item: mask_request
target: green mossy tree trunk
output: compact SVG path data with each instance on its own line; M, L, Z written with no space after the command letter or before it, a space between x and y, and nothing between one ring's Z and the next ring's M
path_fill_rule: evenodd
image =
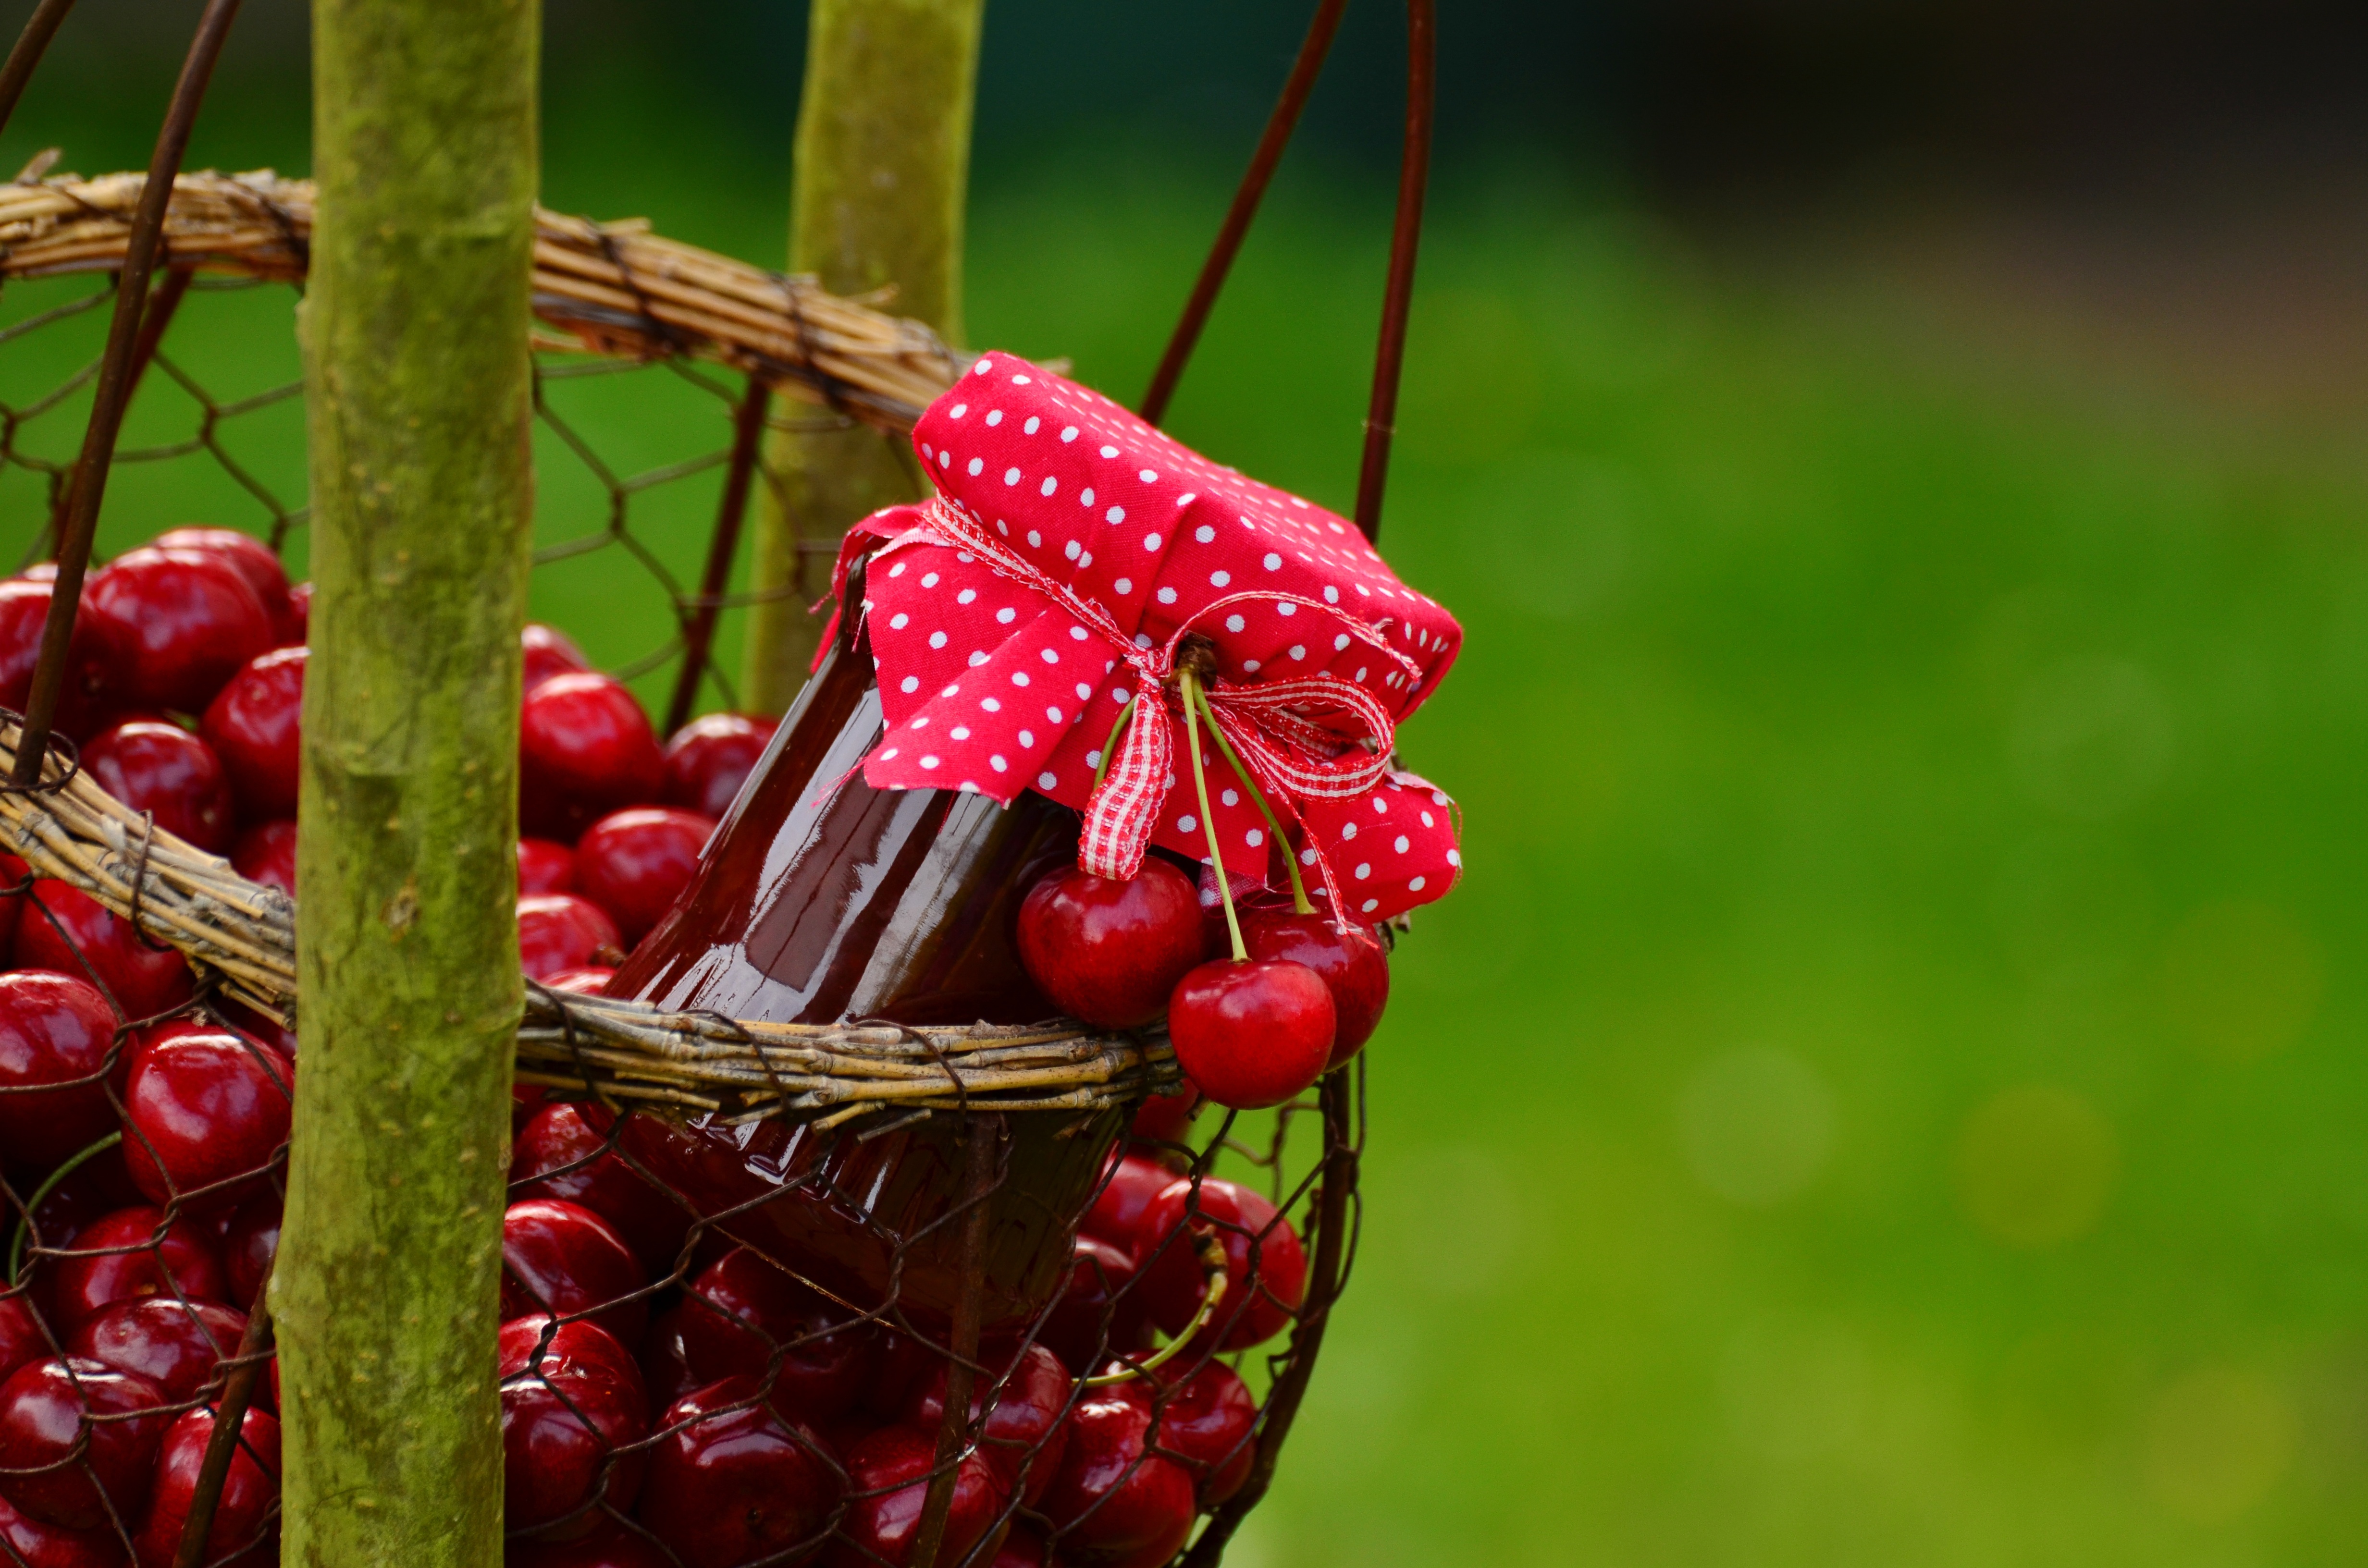
M813 0L806 68L794 153L790 267L846 295L894 285L894 312L925 321L950 343L960 343L962 257L974 85L985 0ZM832 554L848 526L880 506L917 497L923 485L901 439L859 426L814 433L774 432L767 450L768 484L760 491L751 582L759 590L789 590L755 607L748 626L742 699L753 711L783 712L804 679L820 630L807 608L827 589Z
M522 1002L514 915L519 651L530 540L529 267L536 187L539 7L534 0L314 0L314 144L320 202L301 328L306 360L315 598L304 702L298 881L302 1059L283 1242L272 1291L284 1378L286 1562L308 1568L499 1568L502 1485L495 1344L512 1041Z

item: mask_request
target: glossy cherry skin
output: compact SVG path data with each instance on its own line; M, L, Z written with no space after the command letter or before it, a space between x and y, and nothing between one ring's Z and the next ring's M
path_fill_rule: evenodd
M1156 1142L1182 1142L1203 1101L1198 1088L1188 1083L1176 1093L1148 1096L1134 1114L1129 1131L1133 1139Z
M586 1322L561 1323L536 1314L506 1323L498 1335L505 1475L505 1528L564 1539L589 1536L608 1521L593 1503L597 1492L618 1513L629 1511L639 1494L647 1465L646 1452L617 1453L648 1437L649 1406L640 1372L623 1347L603 1329Z
M518 912L521 964L528 977L539 980L563 971L622 960L618 927L603 909L575 893L524 895L518 902Z
M1188 1244L1195 1233L1214 1233L1224 1244L1227 1261L1227 1290L1200 1337L1230 1352L1258 1345L1284 1328L1304 1300L1307 1263L1304 1246L1294 1228L1261 1193L1222 1178L1204 1177L1195 1193L1190 1178L1178 1178L1159 1196L1139 1222L1135 1249L1146 1306L1156 1326L1173 1335L1188 1327L1206 1290L1197 1250Z
M313 583L305 581L290 585L287 611L280 618L276 630L276 642L282 646L302 646L308 643L310 615L313 595Z
M213 551L150 549L130 551L94 576L89 583L86 613L108 632L118 649L117 695L127 705L188 713L199 713L229 676L276 642L274 617L236 567Z
M278 628L287 616L290 585L283 563L265 541L234 529L197 526L170 529L149 541L150 547L162 550L188 550L215 554L235 569L254 591Z
M545 977L540 982L546 989L588 995L605 994L605 987L617 972L613 967L596 964L561 971Z
M1169 1031L1179 1067L1210 1100L1237 1109L1261 1108L1285 1103L1315 1083L1329 1059L1337 1029L1331 993L1315 971L1297 962L1218 960L1196 967L1177 984L1169 1004Z
M1082 1234L1075 1242L1075 1260L1062 1294L1047 1314L1039 1341L1056 1355L1073 1375L1081 1377L1110 1358L1131 1355L1150 1347L1149 1321L1141 1290L1130 1289L1138 1272L1131 1254L1122 1246Z
M575 891L598 904L613 917L628 949L658 923L699 870L700 851L715 829L713 819L672 807L638 807L612 812L589 827L575 846Z
M617 1230L591 1210L558 1199L534 1199L510 1204L504 1217L502 1314L505 1320L543 1312L564 1316L598 1310L591 1319L625 1345L637 1345L647 1322L647 1299L637 1295L646 1283L643 1272Z
M1027 1505L1033 1506L1057 1474L1067 1436L1064 1419L1072 1389L1072 1376L1057 1357L1040 1344L1026 1346L1001 1374L1001 1387L978 1435L979 1451L992 1468L997 1485L1007 1494L1017 1489ZM943 1363L916 1391L907 1410L905 1426L934 1436L943 1416L950 1368ZM985 1403L987 1383L982 1379L971 1400L969 1416L975 1423Z
M281 647L261 654L237 672L207 706L200 726L203 736L220 756L235 789L242 815L247 822L292 817L297 813L302 687L309 654L303 647Z
M263 823L244 831L233 846L230 856L233 869L248 880L279 889L292 898L295 894L297 824L292 819Z
M31 897L38 906L22 911L15 955L20 968L48 970L80 980L89 979L93 973L130 1022L155 1017L180 1006L193 995L194 981L187 963L176 950L148 948L128 925L82 892L63 882L46 879L36 882Z
M117 677L118 654L111 631L80 613L69 639L67 677L61 692L57 723L70 735L87 735L101 715L116 706L113 685ZM0 706L19 713L25 710L52 594L51 583L17 580L0 582Z
M910 1561L935 1461L935 1434L908 1426L890 1426L867 1436L848 1453L850 1503L825 1562L833 1568L871 1568L879 1562L903 1566ZM959 1563L988 1535L1008 1497L993 1467L979 1454L964 1456L957 1466L952 1498L937 1560L940 1563Z
M512 1540L506 1546L505 1568L677 1568L665 1551L622 1527L604 1518L602 1528L583 1540L560 1542Z
M162 1210L143 1205L115 1210L94 1221L73 1236L71 1255L55 1260L53 1329L69 1335L107 1307L118 1301L177 1293L191 1301L223 1301L228 1291L221 1267L197 1226L185 1219L157 1236L164 1221Z
M522 895L572 892L575 891L574 880L575 852L569 846L552 840L528 837L518 843L519 891Z
M1018 916L1019 947L1024 967L1048 998L1073 1017L1100 1028L1133 1028L1150 1022L1167 1004L1176 983L1201 959L1200 917L1191 881L1167 861L1150 856L1133 880L1120 882L1072 868L1050 873L1030 890Z
M1160 1196L1178 1179L1178 1169L1145 1153L1131 1153L1115 1156L1103 1183L1079 1223L1082 1232L1133 1253L1144 1216Z
M986 1568L1047 1568L1052 1561L1043 1539L1024 1524L1013 1524Z
M52 1354L52 1347L25 1294L0 1294L0 1382L5 1382L19 1367Z
M32 1518L0 1496L0 1562L23 1568L121 1568L126 1560L119 1537L111 1528L86 1531L71 1530Z
M272 1506L280 1493L281 1449L279 1421L265 1410L250 1407L240 1421L240 1444L233 1452L207 1537L204 1562L216 1562L254 1545L278 1528ZM213 1406L201 1406L179 1415L165 1433L156 1462L154 1490L132 1545L138 1568L172 1568L185 1525L195 1501L218 1414ZM268 1561L268 1554L257 1552L256 1561Z
M679 1326L689 1372L702 1383L743 1374L768 1382L774 1408L821 1427L841 1417L861 1398L880 1362L881 1330L830 1301L748 1247L735 1247L695 1276L684 1299Z
M67 1341L66 1354L147 1378L159 1388L166 1403L181 1404L198 1397L213 1379L220 1361L235 1354L247 1323L246 1314L222 1303L193 1301L186 1305L166 1296L116 1302L82 1324Z
M115 1017L97 989L71 975L33 971L0 974L0 1159L43 1170L108 1134L116 1118L103 1082L115 1031Z
M522 693L530 692L544 681L558 675L586 672L591 666L575 643L553 627L541 623L527 623L521 631L522 669Z
M775 1557L815 1538L825 1528L846 1489L837 1453L817 1431L764 1403L757 1380L736 1376L695 1391L669 1406L655 1425L663 1435L654 1448L639 1510L640 1521L683 1562L730 1568Z
M671 737L664 748L666 773L662 794L663 803L720 820L732 803L777 730L779 721L768 717L716 712L692 720Z
M1055 1538L1063 1562L1125 1568L1157 1568L1180 1550L1190 1531L1195 1509L1193 1477L1174 1460L1146 1451L1154 1425L1150 1399L1140 1380L1088 1390L1069 1416L1070 1433L1060 1472L1046 1494L1042 1508L1058 1528Z
M92 738L81 751L82 768L97 785L134 812L154 812L156 827L210 853L220 854L230 846L237 810L224 764L206 740L172 723L138 721L113 725Z
M282 1223L282 1200L276 1192L265 1191L247 1199L231 1217L220 1242L220 1255L232 1300L240 1302L252 1302L275 1257Z
M552 676L528 694L521 711L520 824L528 834L572 842L593 822L613 811L655 801L664 783L664 761L645 712L628 688L609 676L586 673Z
M518 1134L513 1145L511 1178L514 1199L552 1198L580 1205L612 1223L650 1278L662 1278L674 1270L693 1215L656 1185L634 1172L610 1143L615 1113L594 1102L555 1102L541 1107Z
M1252 960L1292 961L1307 966L1323 980L1334 1001L1335 1036L1326 1070L1337 1067L1354 1056L1374 1031L1387 1005L1390 978L1386 949L1369 928L1352 925L1343 929L1320 912L1302 915L1286 909L1246 911L1242 917L1244 942Z
M161 1391L148 1380L93 1362L51 1357L21 1368L0 1389L0 1472L57 1467L37 1474L0 1474L0 1494L33 1518L74 1529L96 1529L109 1523L109 1502L117 1517L137 1520L149 1494L154 1458L170 1417L155 1413L165 1403ZM86 1425L88 1439L76 1463L69 1461ZM85 1422L85 1414L127 1418Z
M268 1169L274 1153L288 1138L292 1109L293 1063L278 1051L227 1028L184 1023L152 1031L133 1053L124 1096L126 1165L143 1195L161 1206L178 1195L187 1212L232 1207L253 1194L253 1180Z
M1184 1464L1199 1480L1199 1507L1211 1510L1231 1497L1247 1478L1256 1450L1255 1430L1258 1408L1244 1381L1224 1362L1207 1358L1178 1381L1173 1369L1182 1358L1151 1374L1165 1385L1157 1403L1156 1449Z

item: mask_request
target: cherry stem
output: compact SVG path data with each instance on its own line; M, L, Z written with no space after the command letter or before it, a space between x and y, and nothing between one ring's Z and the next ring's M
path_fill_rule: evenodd
M24 1250L33 1227L33 1215L38 1209L74 1171L91 1159L121 1142L123 1135L120 1131L106 1136L71 1156L52 1172L34 1191L24 1204L22 1220L12 1237L7 1258L6 1285L12 1288L17 1283Z
M1211 811L1200 737L1200 688L1197 675L1189 666L1178 672L1187 710L1187 730L1192 773L1201 818L1211 850L1211 860L1226 920L1235 962L1247 962L1248 958L1224 866L1216 827Z
M1206 717L1211 735L1268 824L1275 844L1283 849L1286 872L1292 893L1294 913L1303 915L1315 914L1297 865L1297 850L1281 825L1267 799L1230 744L1217 721L1205 688L1197 690L1200 710Z
M1109 772L1121 733L1140 699L1136 697L1124 705L1110 728L1096 767L1092 787L1099 789Z
M1080 1380L1086 1387L1101 1387L1126 1381L1155 1370L1179 1354L1206 1325L1227 1290L1229 1264L1222 1243L1214 1234L1199 1237L1198 1247L1204 1274L1204 1298L1191 1320L1170 1342L1142 1361L1123 1361L1121 1371L1092 1376Z

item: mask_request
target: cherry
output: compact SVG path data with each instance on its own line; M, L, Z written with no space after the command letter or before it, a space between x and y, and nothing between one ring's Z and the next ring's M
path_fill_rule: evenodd
M521 824L529 834L574 841L589 824L614 810L655 800L664 782L664 761L647 718L638 700L622 684L607 676L577 673L551 676L528 694L521 713Z
M226 1284L220 1264L199 1237L198 1229L184 1220L166 1227L160 1209L137 1206L112 1211L97 1219L74 1235L69 1255L56 1260L53 1327L68 1336L113 1302L161 1295L218 1303L225 1299Z
M230 858L234 869L246 880L277 888L292 898L295 894L296 877L297 824L290 819L260 824L245 831L233 846Z
M277 1528L281 1459L280 1427L275 1415L251 1406L240 1419L239 1437L217 1502L201 1562L218 1562L257 1544ZM173 1568L184 1528L196 1500L205 1458L219 1415L214 1407L203 1405L182 1414L166 1431L157 1458L153 1494L133 1545L137 1568Z
M118 1142L81 1161L34 1207L32 1220L42 1246L52 1249L70 1245L74 1238L98 1219L119 1209L142 1204L143 1199L131 1179Z
M238 1033L256 1039L292 1062L298 1054L298 1035L277 1017L266 1014L231 999L217 997L212 1006Z
M19 1367L51 1354L52 1348L41 1324L23 1293L0 1294L0 1383L4 1383Z
M981 1377L973 1391L968 1413L981 1454L987 1461L1002 1492L1019 1491L1023 1502L1033 1507L1058 1471L1066 1440L1065 1415L1072 1386L1071 1376L1059 1358L1040 1344L1027 1346L1001 1376L992 1410L977 1426L990 1381ZM935 1434L943 1416L950 1364L941 1364L913 1397L905 1425L918 1431Z
M98 786L134 812L154 812L156 827L211 854L227 849L234 828L236 809L224 765L208 742L173 723L137 721L117 724L94 736L80 752L83 769Z
M549 625L529 622L521 629L522 669L522 693L530 692L545 680L558 675L589 671L589 663L575 643L563 633Z
M1124 1356L1146 1349L1150 1342L1149 1324L1141 1291L1129 1290L1138 1273L1131 1254L1121 1246L1085 1234L1076 1239L1073 1263L1062 1293L1048 1313L1040 1331L1040 1342L1059 1358L1074 1375L1082 1376L1113 1356Z
M17 580L0 582L0 705L21 714L26 708L52 593L51 583ZM68 642L68 673L60 695L56 723L71 735L89 734L98 716L111 705L118 653L110 630L86 614L78 614Z
M858 1408L858 1415L875 1427L896 1424L908 1404L914 1390L943 1361L945 1352L912 1335L883 1329L879 1369Z
M274 648L251 661L224 685L204 711L200 732L221 757L236 791L244 817L249 821L291 817L298 812L302 686L310 653L303 646Z
M751 1375L767 1387L774 1407L820 1426L844 1415L862 1396L880 1363L881 1335L875 1325L830 1301L753 1249L740 1245L708 1266L689 1283L679 1324L689 1371L702 1383L735 1375Z
M149 1380L91 1361L51 1357L18 1369L0 1389L0 1495L37 1520L74 1529L97 1529L114 1517L137 1518L149 1492L154 1457L171 1417L154 1414L165 1402L161 1391ZM85 1415L123 1418L86 1421Z
M1254 1458L1258 1404L1241 1378L1221 1361L1211 1358L1166 1389L1157 1403L1156 1449L1184 1463L1200 1480L1199 1506L1211 1510L1235 1494L1247 1478ZM1172 1364L1151 1374L1165 1383L1172 1379Z
M690 1372L681 1325L685 1309L679 1302L658 1314L644 1335L639 1364L653 1407L664 1408L704 1383Z
M691 721L669 738L664 749L666 774L661 798L665 803L720 820L733 802L778 729L779 721L768 717L716 712Z
M126 1164L142 1192L160 1206L178 1197L190 1211L227 1208L244 1199L289 1134L292 1109L293 1063L279 1052L228 1028L187 1022L151 1031L133 1052L123 1100Z
M1022 903L1018 921L1019 948L1028 974L1054 1004L1082 1021L1102 1028L1130 1028L1150 1022L1168 1002L1169 993L1201 957L1200 918L1191 881L1162 858L1149 857L1135 878L1126 882L1098 877L1075 867L1054 871L1037 882Z
M1264 1195L1223 1178L1202 1177L1196 1197L1192 1178L1178 1178L1162 1192L1140 1220L1135 1249L1146 1306L1156 1326L1171 1335L1182 1333L1197 1311L1207 1286L1191 1234L1204 1232L1219 1237L1227 1259L1227 1289L1201 1337L1230 1352L1267 1341L1289 1323L1304 1300L1307 1259L1298 1233Z
M247 1199L231 1217L219 1245L229 1292L234 1301L252 1302L274 1260L282 1224L282 1200L276 1192L264 1192Z
M1151 1567L1167 1562L1186 1542L1195 1514L1194 1487L1190 1472L1174 1460L1146 1450L1154 1426L1150 1399L1140 1379L1088 1390L1069 1416L1070 1434L1061 1470L1044 1499L1042 1509L1056 1527L1057 1547L1064 1562Z
M691 1221L692 1213L662 1187L636 1173L610 1146L615 1113L592 1101L548 1103L534 1114L514 1142L511 1177L515 1198L553 1198L586 1207L615 1226L650 1278L663 1278L674 1269Z
M584 1540L561 1542L518 1540L508 1543L505 1557L505 1568L677 1568L666 1552L622 1527L603 1519L603 1528Z
M638 1514L643 1524L682 1562L729 1568L763 1560L796 1561L791 1550L815 1540L827 1527L846 1490L837 1454L813 1427L769 1406L755 1379L741 1375L710 1385L677 1400L662 1415Z
M8 1161L46 1169L106 1135L115 1119L103 1081L116 1026L113 1013L95 987L67 974L22 971L0 975L0 1150Z
M33 884L32 906L24 909L17 934L16 960L21 968L46 970L80 980L95 979L129 1022L159 1016L183 1005L194 993L194 981L186 960L174 949L150 947L130 926L75 887L46 878Z
M646 1453L635 1448L649 1436L649 1407L641 1375L623 1347L606 1331L587 1322L562 1322L539 1314L507 1322L498 1335L505 1479L505 1527L511 1530L540 1531L553 1539L588 1536L606 1521L595 1496L620 1514L632 1507L646 1472Z
M276 642L282 646L302 646L307 644L309 636L309 620L313 595L313 584L308 580L290 585L287 611L280 617L276 629Z
M26 901L26 894L7 890L29 887L30 869L27 863L16 856L0 851L0 968L11 967L16 935Z
M615 812L595 823L578 840L574 853L575 890L613 916L628 948L656 926L699 870L700 853L717 824L709 817L668 807L640 807Z
M572 893L526 895L518 901L518 915L521 964L528 977L537 979L598 963L605 957L615 962L621 960L619 931L608 914L591 902Z
M1177 1170L1157 1159L1143 1153L1114 1156L1105 1180L1079 1224L1084 1233L1133 1252L1145 1212L1177 1178Z
M149 541L151 549L185 550L214 554L232 566L245 580L278 626L286 617L290 586L283 562L266 542L235 529L191 526L168 530Z
M575 892L574 878L575 852L569 846L548 839L528 837L520 840L518 848L519 870L519 890L522 895Z
M538 1312L567 1316L585 1312L624 1345L638 1345L647 1320L644 1275L621 1236L606 1220L583 1206L556 1199L532 1199L510 1204L504 1217L502 1314L505 1321Z
M564 970L544 977L540 983L545 989L588 995L604 994L606 986L617 971L615 968L596 964Z
M830 1568L858 1568L882 1562L902 1566L910 1561L935 1462L935 1433L893 1426L868 1436L848 1453L847 1464L852 1495L826 1562ZM960 1563L988 1534L1008 1501L1005 1489L984 1456L974 1453L960 1459L937 1562Z
M234 565L212 551L145 548L120 556L90 580L86 613L111 636L118 652L117 690L125 703L196 714L232 675L275 642L274 616Z
M66 1354L147 1378L160 1389L166 1403L180 1404L197 1398L214 1379L219 1362L236 1354L247 1320L245 1312L217 1302L183 1303L167 1297L148 1297L116 1302L85 1323L68 1338Z
M1042 1537L1023 1524L1014 1524L986 1568L1047 1568L1051 1562L1048 1549Z
M1202 1102L1199 1090L1189 1082L1175 1093L1148 1096L1135 1113L1129 1131L1133 1139L1158 1142L1182 1142Z
M1214 1102L1240 1110L1283 1104L1312 1085L1322 1073L1332 1050L1337 1024L1330 992L1315 971L1296 962L1218 960L1198 966L1177 983L1169 1006L1169 1031L1179 1066L1199 1089Z
M1245 944L1252 960L1291 961L1305 965L1322 978L1335 1003L1336 1032L1326 1070L1338 1066L1355 1055L1373 1032L1387 1004L1389 973L1386 949L1370 929L1357 926L1341 926L1321 913L1297 914L1288 910L1244 910L1240 916Z
M119 1537L111 1528L87 1531L69 1529L32 1518L0 1496L0 1560L17 1568L121 1568L124 1559Z

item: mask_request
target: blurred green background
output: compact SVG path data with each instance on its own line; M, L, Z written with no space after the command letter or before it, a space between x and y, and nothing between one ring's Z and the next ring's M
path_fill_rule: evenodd
M1443 139L1383 544L1399 569L1464 619L1463 666L1403 737L1411 762L1460 797L1470 875L1399 949L1394 1008L1374 1047L1365 1251L1277 1490L1230 1561L1258 1565L2330 1564L2360 1561L2368 1483L2368 1073L2362 1064L2360 767L2368 757L2368 470L2358 112L2324 90L2354 32L2307 7L1616 6L1449 6ZM990 10L968 277L971 344L1074 358L1078 376L1125 400L1143 385L1302 22L1232 2L1165 14L999 0ZM1358 17L1183 389L1171 427L1214 456L1340 508L1349 504L1388 217L1396 14ZM768 262L780 256L797 19L734 4L689 17L553 6L547 199ZM141 165L193 6L91 1L0 145L0 165L55 142L84 173ZM189 161L305 170L302 13L256 0ZM723 403L657 369L553 386L553 403L622 475L722 447ZM294 376L286 290L194 299L168 352L198 386L235 398ZM614 549L541 574L536 608L615 665L664 641L664 597ZM194 517L257 527L268 515L203 455L119 471L103 549ZM712 470L632 497L632 526L678 573L695 572L716 483ZM101 312L0 345L0 400L18 408L96 350ZM294 401L223 422L222 447L290 505L302 493ZM602 486L546 437L539 528L551 541L604 527ZM131 442L187 439L198 407L167 374L145 389ZM0 549L22 549L40 515L33 475L0 473ZM12 439L62 459L79 432L72 396ZM89 290L88 282L10 288L6 320Z

